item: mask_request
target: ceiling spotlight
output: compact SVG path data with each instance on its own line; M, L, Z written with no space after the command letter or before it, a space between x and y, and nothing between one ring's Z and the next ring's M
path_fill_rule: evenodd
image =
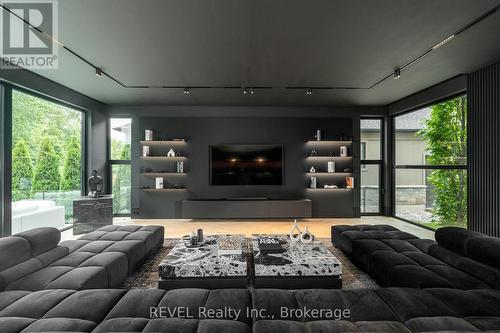
M190 94L190 89L191 88L188 87L184 88L184 92L182 93L186 94Z
M253 88L250 88L250 94L254 94Z
M103 73L102 75L102 70L100 68L96 67L95 69L95 73L97 77L102 77Z
M441 47L450 41L454 38L455 38L456 35L454 34L446 38L432 47L432 50L435 50Z
M243 94L247 94L248 92L246 87L244 87L243 90Z
M312 95L312 88L307 88L306 91L306 95Z
M399 68L395 69L394 74L394 79L399 79L401 76L401 70L402 69Z

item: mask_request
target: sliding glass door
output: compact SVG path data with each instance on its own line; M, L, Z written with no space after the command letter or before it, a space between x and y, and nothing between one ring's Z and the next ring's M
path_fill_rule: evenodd
M467 110L466 96L460 96L453 99L400 115L394 117L394 156L395 160L393 201L394 205L394 216L433 229L443 226L451 225L463 227L467 227L467 148L466 144L467 132L466 120Z

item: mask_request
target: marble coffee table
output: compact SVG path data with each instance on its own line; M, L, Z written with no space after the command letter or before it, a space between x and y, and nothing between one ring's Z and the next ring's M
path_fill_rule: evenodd
M204 245L192 247L189 242L189 238L182 238L169 253L159 266L159 278L158 287L167 290L179 288L204 288L208 289L229 288L246 288L248 279L248 240L242 235L216 235L212 236L206 236ZM225 247L220 251L218 245L224 243Z
M291 242L287 235L252 235L252 243L254 262L254 287L260 288L300 289L309 288L325 288L329 289L342 287L342 265L338 259L321 243L317 241L308 244L304 244L300 242ZM280 243L280 245L262 253L259 249L259 238L264 238L276 240Z

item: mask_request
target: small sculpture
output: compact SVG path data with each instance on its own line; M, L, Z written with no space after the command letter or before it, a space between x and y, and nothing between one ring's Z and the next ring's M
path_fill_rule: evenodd
M172 149L170 149L167 154L167 157L175 157L175 151Z
M294 220L294 224L291 230L289 235L292 242L296 242L300 240L301 235L301 231L297 223L297 220Z
M92 176L88 179L88 183L89 191L88 196L91 197L96 198L102 196L103 188L103 178L99 176L97 170L93 169L95 170L92 170Z
M309 171L311 173L315 173L316 171L315 167L313 166L312 165Z
M308 227L309 226L306 226L304 232L301 233L300 238L300 239L303 244L307 244L312 242L314 238L314 236L309 232Z

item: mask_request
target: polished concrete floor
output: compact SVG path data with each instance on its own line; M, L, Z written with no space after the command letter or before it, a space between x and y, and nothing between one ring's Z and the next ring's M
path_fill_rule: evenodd
M293 220L199 220L177 219L143 219L115 218L114 224L162 225L165 229L165 238L178 238L198 229L203 229L205 235L212 234L243 234L248 236L252 234L288 234L293 224ZM308 226L310 232L318 238L330 238L331 230L331 226L347 224L349 225L364 224L387 224L392 225L399 229L413 234L421 238L434 239L434 232L420 227L394 218L377 216L366 216L361 218L309 219L302 219L298 220L299 225L302 229ZM62 236L63 240L75 239L81 236L72 236L72 229L64 232Z

